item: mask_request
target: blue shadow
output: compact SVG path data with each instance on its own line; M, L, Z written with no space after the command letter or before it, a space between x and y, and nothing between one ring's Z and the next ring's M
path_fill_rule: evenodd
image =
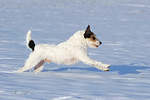
M119 71L117 72L121 75L132 73L133 74L139 74L140 72L136 70L142 70L149 69L150 67L138 66L122 65L116 65L118 66L114 66L110 67L110 71Z
M110 71L109 72L117 71L118 73L118 74L122 75L131 73L134 74L139 74L140 72L136 70L142 70L149 69L150 67L137 66L123 65L113 65L110 67ZM89 71L94 72L103 72L93 67L82 68L80 67L62 67L64 68L55 69L50 71L61 72L68 71L68 69L75 70L80 70L81 71L82 70L87 71L91 72ZM44 72L47 71L49 70L44 70Z

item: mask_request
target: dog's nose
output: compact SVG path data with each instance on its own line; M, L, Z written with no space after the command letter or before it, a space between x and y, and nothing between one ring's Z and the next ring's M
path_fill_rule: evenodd
M102 44L101 40L100 42L100 46Z

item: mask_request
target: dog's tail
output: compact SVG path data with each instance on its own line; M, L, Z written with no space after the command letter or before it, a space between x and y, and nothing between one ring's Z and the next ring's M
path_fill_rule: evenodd
M31 47L32 51L34 51L35 45L34 41L31 39L31 31L30 29L27 33L26 39L27 45L27 47L28 45L30 49Z

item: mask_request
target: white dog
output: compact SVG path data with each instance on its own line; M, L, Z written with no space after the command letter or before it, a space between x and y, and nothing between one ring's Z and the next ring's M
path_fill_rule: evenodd
M49 63L52 62L59 64L64 64L69 65L74 64L80 61L84 63L95 67L99 69L99 70L108 71L110 66L109 64L104 64L100 62L94 60L90 58L89 57L87 53L87 47L94 48L96 48L103 43L96 38L96 35L90 30L90 26L88 25L87 29L83 31L79 31L77 32L66 41L61 43L57 45L47 44L35 45L34 41L31 38L31 31L28 31L26 39L28 45L33 51L30 55L28 59L26 61L25 66L19 69L18 72L20 72L20 73L30 69L34 67L34 72L41 72L43 68L44 63L47 62Z

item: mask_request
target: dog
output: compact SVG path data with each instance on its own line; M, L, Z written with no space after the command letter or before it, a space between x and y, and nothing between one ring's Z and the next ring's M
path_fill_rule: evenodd
M102 63L94 60L89 57L87 53L87 47L94 48L95 48L99 47L102 43L102 42L98 40L96 36L90 29L90 25L88 25L86 29L87 30L79 31L78 31L71 36L68 40L57 45L51 44L45 44L35 45L35 43L31 38L31 33L30 29L27 33L26 41L28 46L28 47L32 49L32 53L30 54L28 59L26 60L25 65L24 67L20 68L17 72L21 73L34 67L34 72L40 72L42 71L44 66L43 66L45 62L49 62L47 63L53 62L59 64L71 65L76 63L80 61L88 65L89 65L93 66L100 70L107 71L109 71L109 67L112 65Z

